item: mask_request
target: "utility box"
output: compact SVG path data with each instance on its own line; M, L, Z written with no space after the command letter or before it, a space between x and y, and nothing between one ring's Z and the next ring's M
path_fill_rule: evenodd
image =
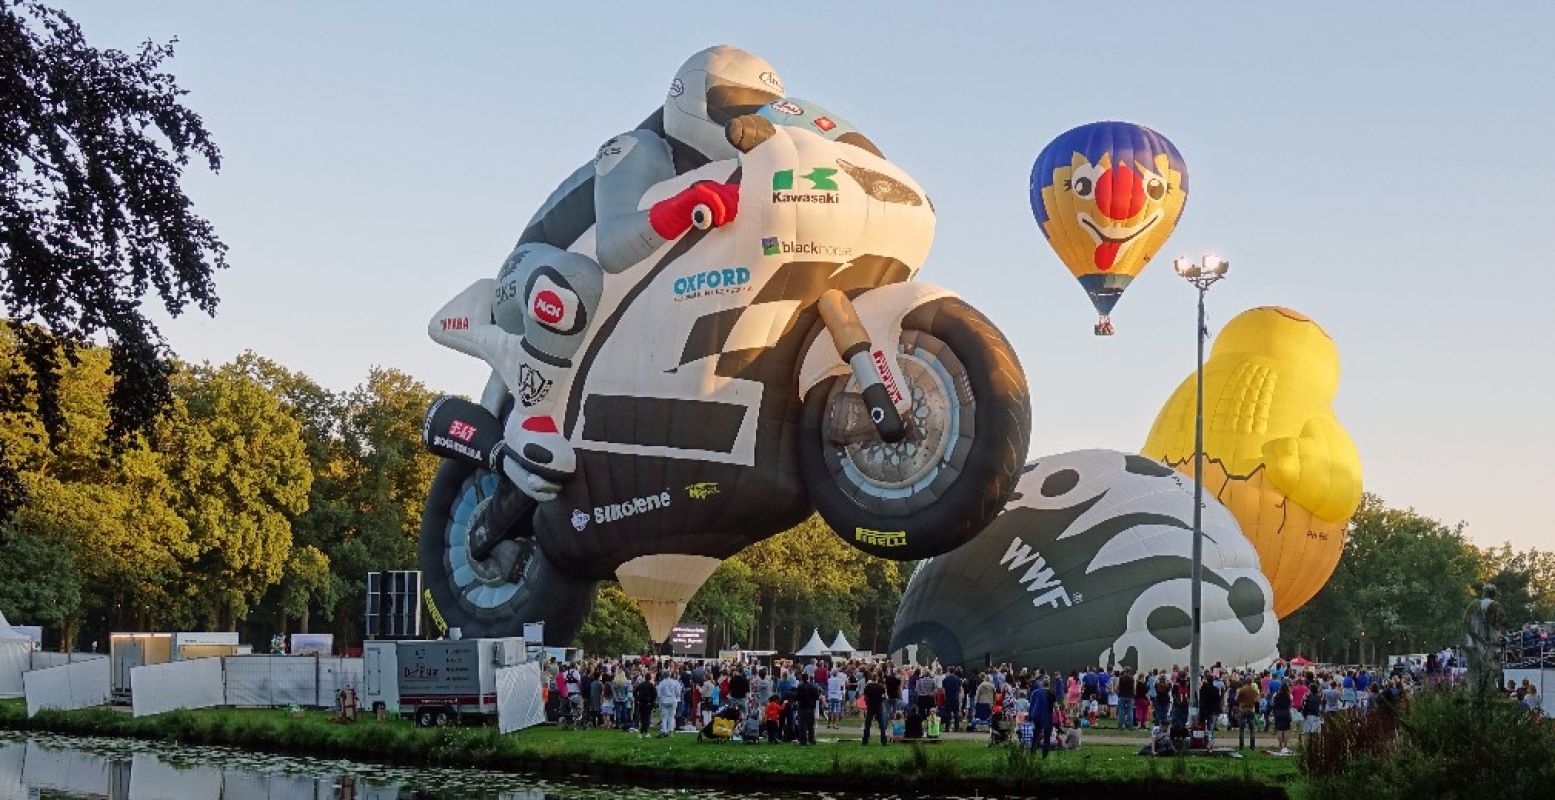
M362 707L376 710L381 707L391 712L414 714L419 725L448 724L468 715L491 716L496 714L496 670L525 663L527 656L523 638L411 641L364 641Z

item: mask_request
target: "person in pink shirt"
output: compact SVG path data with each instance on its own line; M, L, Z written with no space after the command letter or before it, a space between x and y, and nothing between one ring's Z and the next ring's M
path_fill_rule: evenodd
M1293 707L1297 708L1301 707L1304 699L1310 689L1304 680L1298 680L1293 682L1291 690Z
M1065 700L1068 716L1075 717L1079 712L1079 707L1082 691L1082 684L1076 672L1071 672L1067 684Z

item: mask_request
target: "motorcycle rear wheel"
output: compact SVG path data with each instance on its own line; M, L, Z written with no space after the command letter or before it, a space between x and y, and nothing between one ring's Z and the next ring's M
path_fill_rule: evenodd
M549 561L532 536L500 542L487 559L474 559L466 547L476 506L490 500L502 476L451 460L445 460L434 478L424 509L419 554L425 589L430 590L435 607L450 628L459 627L465 638L521 635L524 622L545 622L545 645L569 646L592 607L598 582L565 575Z
M852 545L865 552L893 560L914 560L946 553L974 537L1000 512L1013 491L1029 446L1031 412L1027 381L1011 345L991 322L962 300L947 297L924 304L907 314L898 346L899 360L912 391L911 429L906 440L892 445L878 440L840 444L828 439L828 419L849 392L859 391L852 377L834 377L816 385L806 394L799 435L800 470L810 499L830 527Z

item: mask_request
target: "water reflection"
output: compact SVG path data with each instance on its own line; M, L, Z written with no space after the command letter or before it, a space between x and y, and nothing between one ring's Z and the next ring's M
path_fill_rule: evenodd
M714 800L788 800L873 800L866 795L800 792L764 793L648 788L607 784L592 779L556 780L533 775L450 768L401 768L342 760L284 757L219 747L185 747L163 743L0 732L0 800L39 800L43 798L110 798L114 800L372 800L479 798L483 800L688 800L692 798Z

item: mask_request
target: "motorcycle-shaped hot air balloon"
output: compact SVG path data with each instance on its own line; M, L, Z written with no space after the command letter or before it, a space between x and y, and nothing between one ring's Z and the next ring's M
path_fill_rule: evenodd
M661 183L642 200L643 208L702 179L739 184L739 214L726 227L692 231L625 272L607 276L597 319L569 384L549 388L567 397L563 431L577 451L577 471L555 500L537 504L491 468L501 454L503 417L514 407L514 391L494 375L477 403L444 397L426 416L425 437L460 442L438 472L427 501L421 537L421 567L439 613L468 636L513 633L525 621L544 621L547 643L568 644L590 608L597 581L614 578L640 603L655 639L663 639L696 589L722 559L817 512L850 544L875 555L904 561L946 552L970 539L998 514L1012 490L1029 441L1030 410L1026 381L1013 349L995 326L948 289L912 280L931 246L936 215L922 188L861 138L836 140L805 128L771 124L771 116L736 118L727 129L741 157L706 165ZM588 254L592 238L584 234L575 247Z
M1154 256L1176 226L1188 196L1188 171L1180 152L1163 135L1143 126L1123 122L1105 121L1083 125L1058 136L1041 151L1033 166L1030 182L1030 201L1034 216L1049 243L1088 295L1099 315L1094 331L1097 335L1111 335L1115 329L1109 316L1126 288Z

